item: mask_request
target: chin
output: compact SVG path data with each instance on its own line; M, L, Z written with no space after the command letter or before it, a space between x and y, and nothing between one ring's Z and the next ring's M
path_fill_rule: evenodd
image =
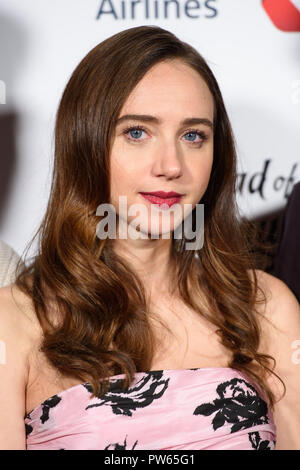
M172 231L153 230L140 229L142 230L135 230L132 232L129 231L131 230L128 230L128 235L130 238L130 233L132 233L133 233L133 239L158 239L162 238L167 239L171 239L172 237Z

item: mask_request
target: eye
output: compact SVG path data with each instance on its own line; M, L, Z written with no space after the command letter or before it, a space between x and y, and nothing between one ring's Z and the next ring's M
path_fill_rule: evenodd
M188 130L187 133L183 134L186 136L197 135L202 139L200 141L190 140L188 141L191 143L198 146L207 140L208 137L205 132L197 129L192 129L194 130Z
M146 132L145 128L139 125L135 125L137 126L132 126L125 129L124 128L123 134L125 135L130 134L131 138L128 138L128 140L135 141L142 140L137 137L140 137L142 132Z
M127 140L134 142L143 141L143 139L140 139L142 132L147 132L145 128L143 126L139 125L134 125L136 126L130 126L123 130L123 134L125 135L129 134L131 136L126 138L129 139ZM184 136L188 136L197 135L201 138L200 142L199 140L195 141L194 139L190 140L187 141L196 146L198 147L202 145L208 138L207 134L203 131L198 129L192 129L187 131L184 135Z

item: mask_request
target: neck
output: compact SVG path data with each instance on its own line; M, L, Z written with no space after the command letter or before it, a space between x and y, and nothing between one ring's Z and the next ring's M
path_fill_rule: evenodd
M113 249L117 255L123 258L137 274L145 286L148 291L165 292L169 290L172 275L174 271L174 262L172 258L172 240L167 239L149 240L122 240L118 239L114 241Z

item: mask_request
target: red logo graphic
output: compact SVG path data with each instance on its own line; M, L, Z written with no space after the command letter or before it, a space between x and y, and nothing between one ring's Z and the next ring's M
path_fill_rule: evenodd
M300 9L295 5L296 1L288 0L263 0L262 4L265 10L273 23L276 27L282 31L289 32L300 32Z

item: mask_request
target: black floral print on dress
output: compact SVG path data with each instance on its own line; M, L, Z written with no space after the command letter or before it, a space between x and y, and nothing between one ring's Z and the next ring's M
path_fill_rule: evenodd
M25 427L26 439L28 435L33 431L33 427L30 425L26 423L25 422ZM30 420L30 416L28 415L27 414L26 418L28 417Z
M258 450L273 450L275 446L276 442L277 441L262 440L261 436L260 436L259 432L251 432L249 433L248 434L249 440L253 449Z
M136 440L134 444L131 448L127 447L127 443L126 438L127 440L127 434L124 440L124 444L115 443L111 444L110 444L103 449L106 450L134 450L138 442L138 440Z
M49 410L54 407L57 406L61 399L62 398L57 395L53 395L53 396L44 401L41 405L42 409L42 413L40 417L40 419L43 425L49 418ZM31 433L33 429L32 426L31 426L26 423L25 427L26 431L26 436L27 436ZM31 419L31 415L32 411L26 415L24 419Z
M51 408L53 408L58 405L58 403L63 399L57 395L55 395L50 398L46 400L42 403L42 414L40 418L40 419L43 425L49 418L49 412Z
M57 395L53 395L53 396L46 400L41 404L42 409L42 413L40 417L40 419L43 425L49 418L49 410L54 407L57 406L61 399L62 398ZM26 436L30 434L32 431L32 426L26 424ZM27 414L25 418L27 419L31 419L31 412Z
M87 410L91 408L106 405L110 406L114 414L121 414L129 416L132 416L133 411L135 411L139 408L143 408L150 405L153 401L162 397L168 387L169 378L164 378L164 371L149 371L147 374L142 376L135 384L135 385L124 390L120 387L123 381L122 379L111 379L110 388L108 392L101 397L97 397L99 401L84 408ZM92 389L88 383L82 385L91 393Z
M226 423L232 423L231 433L257 425L268 423L268 411L267 404L258 394L256 390L251 384L240 378L234 378L229 381L223 382L216 387L217 398L209 403L204 403L196 407L193 413L195 415L202 415L207 416L215 414L212 424L214 431L221 427Z

